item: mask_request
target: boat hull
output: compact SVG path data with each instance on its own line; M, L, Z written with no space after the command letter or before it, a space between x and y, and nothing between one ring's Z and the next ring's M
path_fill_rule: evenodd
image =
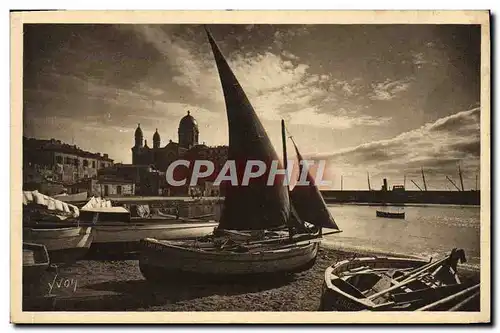
M114 242L138 242L142 239L152 237L170 240L201 237L211 233L217 225L217 223L180 223L176 224L159 224L127 225L118 225L114 226L110 225L104 226L94 226L94 244Z
M80 259L88 252L93 239L92 228L90 227L69 227L65 228L52 228L48 229L32 228L23 228L23 240L44 245L48 252L51 264L71 263Z
M94 231L94 237L91 249L91 254L108 254L112 255L136 252L140 251L140 240L146 238L154 237L169 240L176 240L193 239L204 236L211 233L217 225L217 223L187 223L165 224L152 224L134 225L127 224L117 225L97 226L93 227Z
M247 253L240 253L224 251L210 253L174 245L167 241L160 241L153 239L143 239L141 243L141 250L139 262L142 274L147 280L164 281L173 279L178 280L181 275L186 282L194 279L198 281L202 278L206 280L216 280L238 278L246 278L257 275L281 275L287 273L297 273L311 268L315 261L320 243L307 241L302 242L296 246L284 248L277 248Z
M405 213L395 213L379 211L376 211L376 216L379 217L387 218L400 219L405 219Z
M22 273L23 279L23 286L39 281L43 274L45 273L49 266L49 256L47 250L45 246L41 244L28 243L24 242L23 245L23 269Z

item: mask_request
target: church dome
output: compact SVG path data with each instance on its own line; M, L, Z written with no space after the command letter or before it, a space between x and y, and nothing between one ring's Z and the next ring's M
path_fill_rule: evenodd
M196 120L190 115L190 111L188 111L186 116L183 117L180 122L179 126L179 130L182 131L188 130L189 131L196 130L194 129L198 130L198 125Z
M141 138L143 137L143 133L141 127L140 129L140 124L138 124L138 126L136 130L135 131L135 136L136 138L141 137Z

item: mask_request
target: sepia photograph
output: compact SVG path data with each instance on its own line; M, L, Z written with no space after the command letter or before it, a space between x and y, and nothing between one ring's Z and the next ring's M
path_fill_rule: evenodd
M12 190L11 225L11 317L20 322L78 322L87 314L85 322L123 322L119 314L127 315L125 322L283 322L359 323L392 322L477 323L490 321L490 31L488 11L450 12L338 12L310 13L270 12L266 14L227 12L181 12L133 13L102 12L99 22L90 12L11 13L12 92L11 161ZM153 317L158 312L176 313L164 318Z

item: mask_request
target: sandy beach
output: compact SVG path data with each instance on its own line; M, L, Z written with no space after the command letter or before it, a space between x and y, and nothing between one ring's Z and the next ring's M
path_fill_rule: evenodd
M340 260L364 255L357 253L339 251L322 247L319 253L315 265L308 271L285 278L243 282L237 284L209 283L183 284L157 285L147 282L141 275L137 260L83 260L67 267L60 267L56 270L46 274L40 284L34 287L31 292L35 292L40 296L35 299L25 299L24 310L61 311L314 311L318 311L324 272L326 267Z

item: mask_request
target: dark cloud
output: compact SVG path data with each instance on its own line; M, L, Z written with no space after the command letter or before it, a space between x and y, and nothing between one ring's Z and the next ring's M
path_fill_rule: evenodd
M474 141L468 142L464 142L453 144L449 147L455 151L460 152L461 152L466 156L470 155L475 157L479 157L480 155L480 141L479 137Z
M438 172L445 173L455 169L459 162L479 167L480 143L479 132L479 107L471 110L459 112L451 116L440 119L433 123L427 124L418 129L404 133L392 139L364 144L350 149L346 149L332 154L321 155L321 157L329 159L334 163L343 163L355 168L375 168L382 170L397 172L416 172L422 167Z
M480 115L480 108L476 108L469 111L458 113L454 115L440 119L431 126L429 128L430 131L446 131L450 132L455 133L462 130L469 131L471 126L475 129L479 129Z

